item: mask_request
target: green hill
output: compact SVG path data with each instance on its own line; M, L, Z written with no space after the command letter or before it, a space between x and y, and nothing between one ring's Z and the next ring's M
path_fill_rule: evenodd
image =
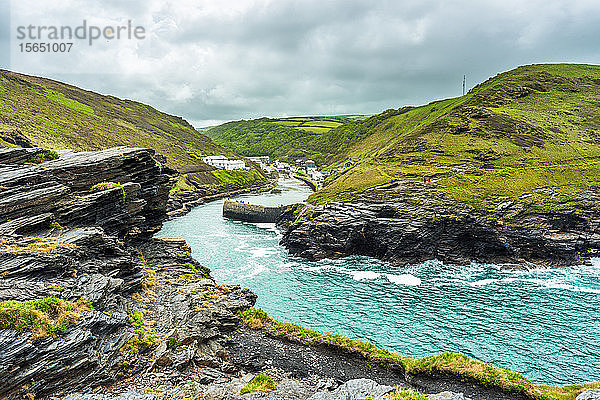
M229 122L206 130L206 134L220 144L244 156L252 156L265 155L287 161L292 161L298 158L312 158L319 164L324 164L330 161L335 154L363 137L360 133L346 130L338 131L339 126L364 118L364 116L346 115L348 116L314 117L264 118Z
M95 150L118 146L148 147L156 150L158 154L165 157L164 164L181 172L180 186L189 189L202 187L227 185L233 182L248 183L264 178L257 170L249 170L227 175L225 180L209 166L200 160L205 155L223 155L239 158L235 153L220 146L196 130L184 119L164 113L142 103L99 94L52 80L0 70L0 146L30 145L56 149Z
M462 97L433 102L428 105L391 110L363 121L339 127L339 131L369 131L367 136L341 152L333 159L332 170L339 171L329 178L324 189L312 196L311 201L321 203L331 200L348 200L369 189L383 187L397 180L423 180L423 176L430 176L441 192L481 210L491 210L500 202L509 199L525 199L531 208L549 211L576 211L584 208L590 197L583 194L600 186L600 66L586 65L549 64L524 66L498 75L475 87ZM341 162L351 157L357 164L341 172Z

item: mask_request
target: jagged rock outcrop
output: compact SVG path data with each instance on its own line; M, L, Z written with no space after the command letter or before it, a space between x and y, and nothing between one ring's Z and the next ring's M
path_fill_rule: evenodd
M77 321L56 332L45 335L24 330L0 329L0 398L21 399L26 395L38 398L92 388L114 382L117 378L162 369L181 371L191 366L228 367L221 342L224 334L238 326L236 312L253 305L256 297L251 291L234 286L217 286L207 270L193 259L184 241L151 239L151 235L160 229L165 218L169 190L172 185L171 171L163 169L153 160L153 150L116 148L97 152L62 152L37 165L27 162L51 152L43 149L0 149L0 302L8 300L23 302L53 297L62 301L75 302L82 298L90 301L94 309L83 311ZM113 182L97 191L91 188L104 182ZM13 307L4 314L7 318L17 313Z
M355 400L368 398L374 400L385 400L387 394L394 391L393 387L384 385L380 385L371 379L361 379L350 380L331 392L325 391L318 392L309 398L309 400Z
M600 218L548 212L523 212L524 204L514 201L501 204L493 213L481 213L466 205L459 204L429 187L416 187L419 183L411 182L395 183L393 196L385 196L384 190L359 197L350 203L333 202L320 206L298 204L287 208L278 221L279 226L285 230L281 243L293 254L310 259L334 258L356 254L371 256L398 264L413 263L431 259L462 264L474 261L497 263L550 263L554 265L581 263L584 259L597 254L600 248ZM590 213L600 217L600 211L593 200L597 194L590 193Z
M171 170L164 171L153 158L154 151L145 149L114 148L96 152L62 152L59 158L36 165L27 165L27 160L49 151L41 149L0 149L0 234L33 234L46 227L52 222L71 227L80 226L99 226L107 233L121 237L127 233L141 233L148 235L160 229L164 217L170 186ZM91 192L93 186L103 182L112 182L120 185L103 191Z

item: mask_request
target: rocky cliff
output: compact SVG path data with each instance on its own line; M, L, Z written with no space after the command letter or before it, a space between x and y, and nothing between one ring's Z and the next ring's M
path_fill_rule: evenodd
M0 151L0 398L37 398L96 387L153 368L184 368L191 363L216 366L225 363L217 356L222 349L217 340L237 326L236 311L251 306L256 298L252 292L235 287L216 285L206 270L191 258L188 248L184 241L149 239L160 228L165 217L168 193L172 183L171 176L154 161L152 150L116 148L98 152L65 152L58 154L42 149L5 149ZM181 342L186 344L186 351L172 354Z
M559 265L582 263L600 251L600 211L594 200L599 194L591 188L580 195L579 202L588 204L585 215L558 211L533 211L526 206L526 199L502 202L493 210L483 213L468 205L460 203L438 191L435 182L425 183L413 180L403 180L367 191L350 203L334 202L319 206L300 204L287 208L278 223L285 231L281 242L291 253L310 259L334 258L356 254L371 256L398 264L414 263L434 259L452 263L463 264L473 261L496 263L517 263L524 267L529 263Z

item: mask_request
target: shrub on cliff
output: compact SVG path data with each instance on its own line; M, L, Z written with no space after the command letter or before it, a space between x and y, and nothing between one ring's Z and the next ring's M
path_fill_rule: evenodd
M0 329L8 329L23 330L32 332L34 339L50 336L54 337L59 333L64 332L70 324L76 323L79 319L82 313L86 311L92 311L93 307L90 301L82 298L73 303L54 297L47 297L41 299L21 302L11 300L5 301L0 303Z
M55 151L46 151L48 152L43 152L36 155L27 160L26 164L40 164L44 162L54 160L59 158L58 153Z
M121 188L124 202L126 198L126 194L124 189L121 183L119 182L101 182L91 187L90 190L91 193L96 193L98 192L105 191L117 188Z

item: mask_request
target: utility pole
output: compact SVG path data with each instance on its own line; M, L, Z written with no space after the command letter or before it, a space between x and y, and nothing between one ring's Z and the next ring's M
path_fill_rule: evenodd
M462 92L463 97L465 95L466 79L466 75L463 75Z

